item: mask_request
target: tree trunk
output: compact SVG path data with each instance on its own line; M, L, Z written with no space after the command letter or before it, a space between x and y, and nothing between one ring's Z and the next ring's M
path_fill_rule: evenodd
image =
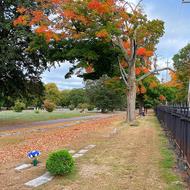
M127 98L127 122L133 122L136 118L136 110L135 112L136 108L136 82L135 78L136 80L135 71L135 64L131 64L133 65L130 68L129 66L128 79L129 89L128 89L126 94Z
M144 104L143 97L141 95L138 100L139 106L139 115L142 115L143 110L144 106Z

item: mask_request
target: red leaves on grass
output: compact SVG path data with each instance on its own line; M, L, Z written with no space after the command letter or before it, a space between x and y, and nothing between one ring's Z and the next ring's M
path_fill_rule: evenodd
M57 128L55 128L55 130L46 131L38 133L34 132L24 136L24 141L16 144L11 144L0 147L0 157L1 163L4 163L18 160L25 159L28 151L35 150L35 149L39 150L43 153L43 152L48 153L51 151L61 148L68 145L69 144L71 144L74 139L78 138L79 142L81 137L82 138L83 138L83 134L89 133L93 131L99 130L103 130L113 122L119 120L121 120L122 116L113 116L108 118L96 119L79 124L75 124L75 125L70 127L61 129ZM60 123L60 125L65 125L62 123Z

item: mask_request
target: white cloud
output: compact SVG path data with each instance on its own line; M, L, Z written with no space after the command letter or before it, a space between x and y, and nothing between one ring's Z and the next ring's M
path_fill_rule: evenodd
M136 4L134 5L138 4L139 0L130 0L127 2L131 3Z
M186 45L187 45L188 41L187 39L174 38L170 37L172 38L163 38L159 44L158 45L158 49L163 52L163 51L167 51L165 52L170 51L171 53L171 50L173 54L176 53L182 48Z
M45 84L50 83L56 83L59 89L67 89L78 88L82 88L84 86L83 81L84 80L80 78L75 75L74 75L70 78L69 79L65 79L65 75L69 70L70 65L69 62L63 62L60 67L57 64L56 68L51 68L50 72L48 71L45 72L42 77L42 80Z
M168 58L165 58L158 55L157 66L159 69L164 68L170 66L168 67L173 68L173 62L172 57ZM155 76L157 77L160 81L161 81L165 82L170 80L169 70L166 70L158 73L160 74Z

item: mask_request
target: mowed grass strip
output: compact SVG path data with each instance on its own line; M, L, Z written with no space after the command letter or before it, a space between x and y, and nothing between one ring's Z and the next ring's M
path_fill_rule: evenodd
M60 119L76 117L91 115L91 113L82 113L74 111L55 111L50 113L45 111L40 111L38 114L33 111L25 111L18 113L19 112L9 111L3 111L1 112L0 113L0 127L3 126L18 124L28 123L40 121L45 121L49 120Z
M157 129L159 133L160 145L160 151L162 158L160 162L161 176L163 179L167 184L167 189L165 190L181 190L185 189L184 182L183 184L182 179L180 175L173 171L176 166L176 156L174 152L170 147L169 149L169 142L163 131L160 127L160 125L157 119L155 118L152 120L155 122L156 126Z
M121 122L117 126L113 126L118 129L116 134L110 136L106 134L98 133L88 134L86 140L91 143L97 145L96 148L77 161L77 169L73 174L63 177L57 177L51 182L36 189L39 190L48 190L52 189L57 190L61 189L68 190L72 189L81 190L137 190L180 190L185 189L182 181L178 174L174 171L175 159L174 153L168 148L168 142L161 129L156 117L151 115L144 118L139 118L137 127L131 127ZM110 132L113 131L113 127Z

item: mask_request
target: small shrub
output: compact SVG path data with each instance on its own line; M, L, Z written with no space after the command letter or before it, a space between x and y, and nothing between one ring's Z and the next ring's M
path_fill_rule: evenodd
M34 113L39 114L39 110L37 108L36 110L35 108Z
M22 112L25 108L25 104L21 101L17 100L15 103L15 104L13 108L14 111L17 112Z
M69 104L69 108L71 111L75 109L75 106L71 104L70 106Z
M91 104L89 104L87 108L89 112L90 111L91 111L95 109L95 106Z
M57 151L50 154L46 162L46 167L49 172L54 175L61 175L68 174L72 172L74 168L74 160L71 155L67 150L59 150L61 151Z
M79 109L81 109L81 112L85 112L83 111L88 108L89 104L85 103L81 103L76 107Z
M55 108L55 104L49 100L45 100L44 102L44 106L45 110L49 112L53 112L53 111Z
M146 108L153 108L153 105L148 103L143 106Z

